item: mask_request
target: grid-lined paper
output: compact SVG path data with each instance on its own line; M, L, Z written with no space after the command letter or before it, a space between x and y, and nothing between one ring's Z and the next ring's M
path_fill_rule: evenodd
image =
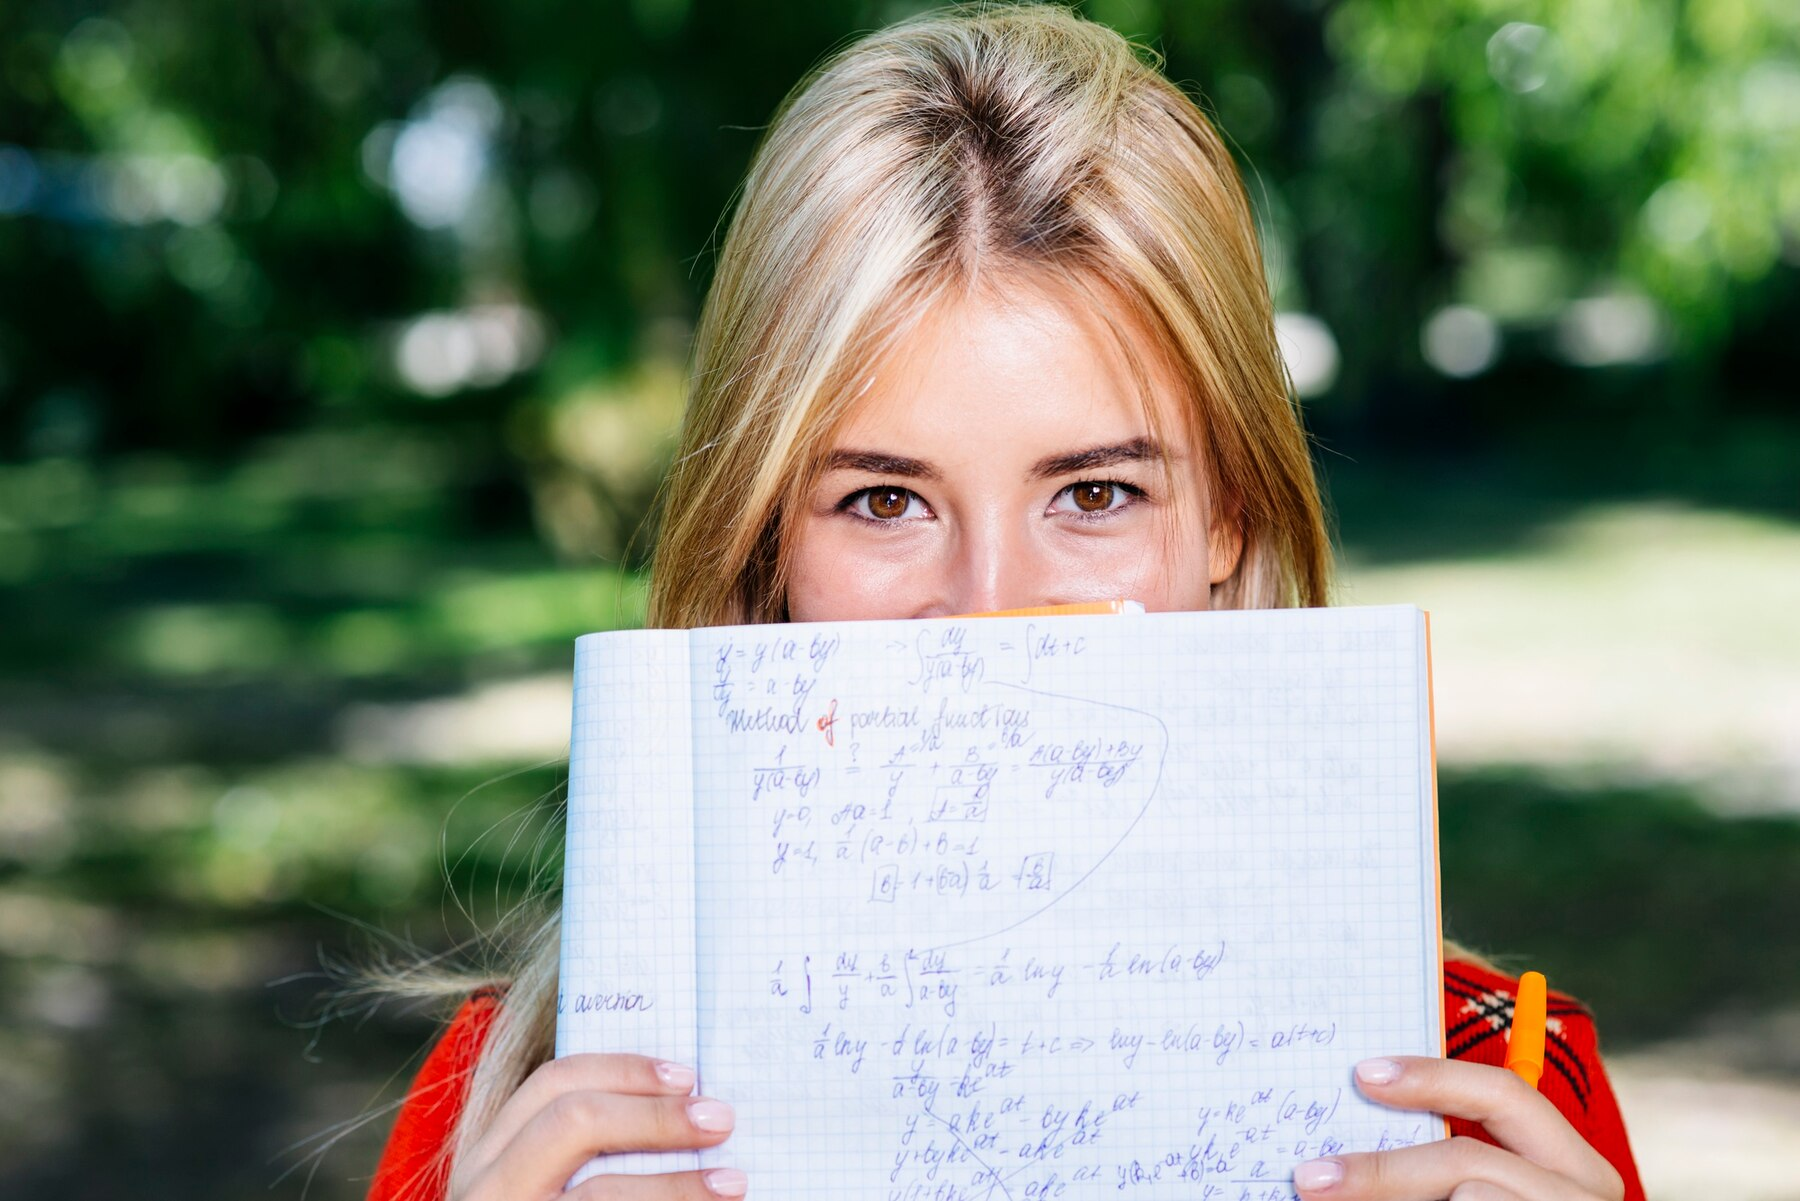
M693 745L688 720L686 633L641 631L626 639L576 639L556 1054L628 1050L692 1065L697 1057L693 861ZM571 1178L570 1187L600 1171L638 1173L677 1171L695 1167L694 1152L617 1154L593 1161Z
M1290 1167L1305 1157L1439 1138L1437 1120L1368 1105L1351 1085L1350 1066L1367 1055L1442 1053L1439 921L1424 619L1418 609L1400 607L783 625L585 636L578 644L575 730L593 786L572 792L568 894L618 900L618 921L565 931L565 990L575 986L581 956L658 954L681 944L666 922L683 904L637 890L614 895L579 842L598 827L576 807L634 808L631 789L610 794L598 782L683 777L691 791L691 886L691 961L701 1089L738 1107L737 1131L699 1161L745 1168L757 1192L775 1196L1082 1197L1127 1190L1141 1196L1290 1197ZM626 725L687 730L692 746L683 762L599 772L585 755L654 753L603 728L636 692ZM605 1032L615 1049L664 1050L617 1041L640 1035L627 1019Z

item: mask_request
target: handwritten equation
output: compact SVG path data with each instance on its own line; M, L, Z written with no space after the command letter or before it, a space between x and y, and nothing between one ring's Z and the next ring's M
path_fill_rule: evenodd
M1270 1201L1292 1198L1291 1167L1312 1156L1440 1138L1437 1119L1373 1107L1351 1085L1351 1065L1373 1054L1433 1054L1441 1021L1423 674L1403 611L1075 619L841 623L662 632L689 640L678 702L628 720L691 742L693 965L662 960L662 939L631 915L667 909L665 895L587 902L596 928L629 931L604 976L565 978L561 1013L601 1030L660 1019L677 1032L691 998L702 1088L738 1107L737 1131L698 1163L738 1166L776 1196L848 1195L897 1201L1016 1201L1113 1195ZM641 850L624 841L609 845L617 873L683 848ZM626 817L607 828L615 839L637 837L647 822Z

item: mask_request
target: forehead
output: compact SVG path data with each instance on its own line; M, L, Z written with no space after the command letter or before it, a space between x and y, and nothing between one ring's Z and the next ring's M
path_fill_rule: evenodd
M1099 289L1078 291L1048 280L1024 280L1014 275L974 290L952 292L918 309L866 371L833 440L841 447L874 438L945 439L973 437L985 445L1001 434L1023 451L1053 440L1116 440L1154 433L1172 447L1181 441L1186 416L1180 385L1165 363L1163 353L1127 308ZM1132 357L1137 359L1144 379L1133 373Z

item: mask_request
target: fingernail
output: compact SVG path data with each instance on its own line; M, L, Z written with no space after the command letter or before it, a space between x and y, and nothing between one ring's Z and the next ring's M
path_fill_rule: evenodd
M1297 1189L1315 1191L1331 1188L1342 1179L1344 1172L1341 1162L1333 1159L1316 1159L1299 1164L1294 1169L1293 1180Z
M1359 1080L1369 1084L1380 1085L1391 1084L1400 1077L1402 1065L1391 1058L1371 1058L1358 1063L1355 1068L1355 1073Z
M706 1171L702 1175L703 1182L715 1195L734 1198L744 1196L747 1190L747 1178L744 1172L736 1169L720 1168Z
M724 1102L710 1099L699 1099L687 1104L687 1113L692 1124L700 1130L711 1132L729 1131L733 1126L735 1118L733 1108Z
M658 1061L655 1065L655 1071L660 1080L667 1086L688 1089L694 1085L696 1078L695 1070L688 1066L668 1061Z

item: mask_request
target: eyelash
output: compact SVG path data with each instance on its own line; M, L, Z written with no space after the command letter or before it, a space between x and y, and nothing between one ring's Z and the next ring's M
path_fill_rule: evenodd
M1146 498L1145 490L1135 485L1112 479L1091 479L1078 481L1058 491L1052 502L1085 485L1101 484L1118 489L1129 498L1126 503L1113 508L1089 512L1076 509L1061 510L1064 514L1085 522L1106 520L1133 506ZM874 526L892 526L921 519L903 517L886 519L866 516L856 511L857 503L877 491L899 491L924 506L923 498L910 489L889 485L877 485L855 490L837 503L836 509L866 524Z

